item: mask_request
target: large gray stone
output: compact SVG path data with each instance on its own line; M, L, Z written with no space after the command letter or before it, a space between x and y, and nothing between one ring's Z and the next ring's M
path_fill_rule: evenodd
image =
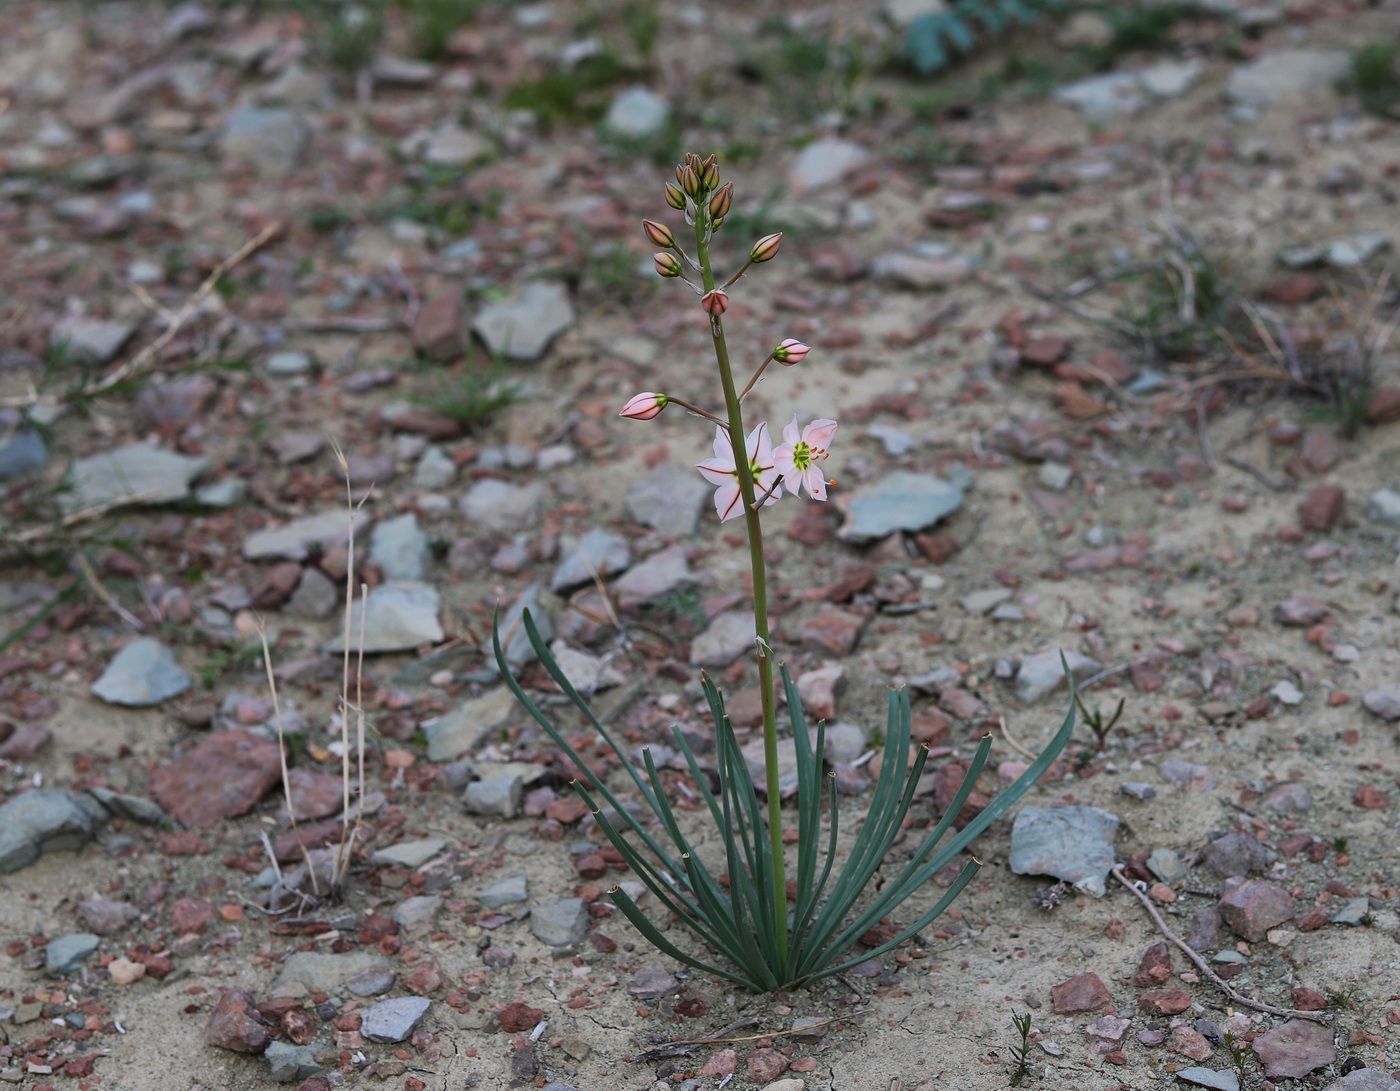
M495 154L495 147L487 137L449 121L432 130L418 130L402 140L399 146L402 153L408 156L421 157L424 161L437 166L467 166L489 158Z
M484 737L502 726L521 713L519 704L513 693L505 686L500 686L447 712L434 723L424 727L428 742L427 756L429 761L437 762L450 761L462 754L474 750Z
M1395 525L1400 525L1400 493L1386 487L1375 492L1369 497L1366 508L1366 513L1368 517L1378 522Z
M645 87L635 85L619 93L613 100L603 120L604 129L613 135L631 139L642 139L657 135L663 131L670 117L671 109L666 99Z
M1331 92L1334 86L1350 69L1350 54L1341 50L1284 49L1269 53L1235 69L1226 85L1226 94L1233 102L1253 106L1268 106L1294 99L1312 99Z
M438 617L440 605L439 593L429 584L404 581L382 583L351 605L349 625L351 647L369 653L409 651L424 645L440 643L445 636ZM342 652L345 646L343 629L327 645L327 651ZM364 620L362 640L361 635L361 616Z
M690 657L691 664L705 668L721 668L727 666L743 653L754 648L756 632L753 614L749 611L734 610L721 613L712 620L706 630L696 637L692 643Z
M53 329L50 336L50 343L55 349L64 353L70 362L81 367L101 366L111 362L136 332L136 325L127 321L97 319L79 316L62 319Z
M15 796L0 807L0 872L16 871L30 864L44 852L52 850L76 850L91 840L101 809L94 802L92 811L86 808L74 797L65 791L34 789Z
M428 933L443 905L443 898L435 895L421 895L408 898L394 909L392 918L406 936L412 938L420 938Z
M163 504L185 500L190 494L190 483L208 469L209 459L189 457L162 450L146 443L133 443L113 451L75 461L69 476L67 489L59 494L59 504L65 511L72 512L93 507L132 504Z
M400 997L381 1001L369 1007L362 1013L361 1032L364 1037L372 1041L390 1043L403 1041L408 1038L423 1020L431 1006L432 1001L424 997Z
M630 550L626 539L599 528L592 528L580 539L567 554L556 570L550 584L550 591L567 592L591 583L597 578L612 578L624 571L630 563Z
M315 1045L297 1046L285 1041L272 1041L262 1055L269 1066L268 1078L275 1082L290 1083L323 1074L326 1070L314 1059L319 1047Z
M1107 876L1114 863L1113 841L1119 822L1116 815L1098 808L1082 805L1053 809L1024 808L1017 816L1012 831L1009 862L1013 873L1025 875L1047 875L1071 883L1080 891L1099 897L1105 893Z
M410 512L376 525L371 536L370 560L381 568L387 580L422 581L429 561L429 539L419 525L416 515Z
M789 174L789 183L793 193L798 195L830 187L870 161L872 155L865 148L851 142L833 138L823 138L808 144L800 153Z
M963 489L933 476L900 472L890 475L869 488L860 490L843 502L847 512L847 522L838 533L839 538L850 541L868 541L881 538L897 531L916 532L930 527L963 505Z
M687 538L695 532L702 508L712 488L692 469L682 469L669 462L662 462L628 488L624 501L629 516L637 523L674 538Z
M68 933L51 941L45 948L45 967L48 974L59 975L75 969L99 947L101 940L100 936L90 933Z
M524 613L528 610L540 636L547 645L554 635L552 618L544 608L541 597L545 593L542 584L532 584L523 591L509 609L500 618L499 631L505 658L510 665L517 668L534 661L537 656L523 621ZM491 662L494 667L494 656Z
M190 676L176 663L171 649L151 638L138 638L125 645L91 688L94 694L108 703L131 707L148 707L157 705L185 691L191 684Z
M1364 707L1373 714L1388 722L1400 721L1400 683L1387 683L1365 692L1362 699Z
M402 866L408 868L417 868L441 852L448 844L445 838L427 838L406 842L402 842L376 850L370 858L370 864Z
M566 897L545 902L532 909L530 930L539 941L550 947L572 947L581 943L587 938L590 918L588 907L580 898Z
M575 315L566 289L559 283L547 281L532 281L512 300L489 305L478 313L471 327L482 340L492 357L503 355L511 359L528 361L538 359L553 340L573 324Z
M323 953L312 951L298 951L287 958L278 977L275 988L282 989L294 984L301 985L310 990L318 990L328 993L336 992L351 978L370 970L392 969L387 960L368 950L355 950L340 954Z
M543 484L536 482L526 485L515 485L493 478L484 478L470 488L460 502L461 512L468 521L470 530L485 530L500 533L509 533L530 528L536 522L543 494Z
M523 778L518 775L509 775L475 781L467 786L463 794L463 804L468 813L506 818L513 818L520 813L523 797Z
M690 550L684 545L675 545L659 551L633 567L613 584L612 591L619 606L625 609L654 603L668 595L694 585L698 578L689 565Z
M0 480L13 479L30 473L43 467L48 460L48 449L40 433L33 429L24 427L13 429L0 418Z
M1387 1070L1363 1068L1353 1071L1327 1085L1322 1091L1396 1091L1396 1082Z
M275 179L287 177L299 167L310 134L306 124L298 115L287 109L267 109L245 106L234 110L226 119L221 140L222 153L225 158L249 162L260 177Z
M270 559L305 560L313 546L324 552L348 542L352 526L357 537L362 534L372 521L370 513L362 508L352 514L346 509L335 509L303 517L279 527L271 527L251 533L243 543L243 556L250 560Z
M478 901L489 910L495 911L510 905L524 902L528 896L528 877L522 874L505 878L489 886L477 894Z
M1145 104L1146 98L1137 76L1131 73L1113 72L1088 78L1057 88L1054 93L1055 101L1078 108L1086 117L1095 119L1136 114Z
M1190 1067L1177 1070L1176 1077L1189 1083L1219 1091L1239 1091L1238 1075L1232 1070L1215 1070L1202 1067Z
M1023 660L1016 677L1016 689L1018 698L1025 704L1035 704L1066 685L1060 650L1051 650L1028 656ZM1101 669L1098 662L1078 652L1064 651L1063 655L1076 681L1081 682Z

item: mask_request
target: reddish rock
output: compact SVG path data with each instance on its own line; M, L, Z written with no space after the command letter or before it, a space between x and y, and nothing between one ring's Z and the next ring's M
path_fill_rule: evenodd
M1070 346L1066 339L1056 336L1044 336L1033 339L1023 346L1020 352L1021 362L1030 366L1046 368L1050 367L1067 356Z
M962 785L967 769L958 762L950 762L941 767L934 773L933 790L935 804L941 815L951 805ZM969 823L989 805L990 800L981 792L974 789L967 798L954 823L955 828L961 829Z
M1323 287L1320 278L1308 273L1279 273L1263 288L1261 293L1264 298L1276 303L1292 306L1312 301L1322 295Z
M941 742L947 737L951 724L946 714L934 707L926 707L913 712L911 727L913 739L917 742L935 745Z
M1062 1015L1099 1010L1111 1002L1111 995L1102 981L1096 974L1088 971L1051 988L1053 1013Z
M1325 532L1331 530L1344 513L1345 507L1345 491L1338 485L1323 485L1312 489L1298 505L1299 517L1304 527L1310 530Z
M15 730L0 746L0 760L21 763L32 761L51 741L53 736L49 728L39 724L26 724Z
M579 821L590 811L587 805L581 798L574 796L567 796L555 800L546 807L544 813L546 817L565 825L569 825Z
M578 858L575 862L576 871L581 878L588 880L595 880L604 877L607 871L607 863L600 854L590 853Z
M1148 947L1144 954L1134 975L1134 984L1139 987L1150 988L1160 985L1170 977L1174 969L1168 946L1165 942L1158 942Z
M1369 785L1359 785L1353 795L1353 802L1355 806L1366 809L1384 810L1390 806L1390 798L1388 793L1376 787Z
M1255 1039L1252 1044L1267 1077L1271 1080L1283 1078L1296 1079L1335 1061L1336 1055L1332 1029L1309 1021L1295 1019L1268 1030Z
M1280 625L1292 627L1303 627L1317 624L1329 616L1329 609L1317 599L1307 595L1295 595L1276 605L1273 612L1274 618Z
M1368 424L1376 425L1400 420L1400 387L1383 387L1376 390L1369 396L1365 409L1366 420Z
M519 1033L531 1030L542 1020L544 1013L539 1009L534 1008L523 1002L515 1002L503 1008L498 1014L501 1031L509 1033Z
M160 846L163 855L171 857L202 855L210 852L207 845L193 829L165 834L161 837Z
M299 563L291 561L276 564L267 570L260 585L253 592L253 605L259 610L271 610L278 609L290 599L303 575L303 568Z
M960 545L956 539L949 535L943 534L919 533L914 536L914 542L921 555L932 563L941 565L950 560L960 550Z
M258 1011L252 994L245 990L234 988L224 991L209 1018L204 1037L207 1044L232 1051L259 1054L263 1052L272 1038Z
M1196 1061L1203 1061L1210 1057L1212 1050L1211 1044L1202 1034L1190 1027L1182 1025L1173 1028L1167 1042L1168 1049Z
M1235 884L1226 883L1228 892L1221 898L1220 909L1225 922L1237 934L1251 943L1261 941L1269 930L1293 918L1295 910L1294 899L1286 890L1275 884L1260 880L1248 880Z
M295 1045L309 1045L315 1040L320 1025L315 1015L303 1010L296 1009L286 1011L281 1018L282 1034Z
M78 903L78 912L88 931L101 936L112 936L140 916L138 908L128 903L99 898Z
M1175 1015L1187 1010L1191 1005L1190 995L1184 989L1154 989L1143 993L1139 999L1139 1006L1143 1011L1162 1015Z
M287 784L292 802L292 813L298 822L315 820L340 812L343 801L343 783L339 776L314 771L301 766L288 769Z
M789 523L787 530L788 536L803 545L812 548L822 545L833 535L834 528L827 518L814 506L808 506Z
M1335 467L1341 461L1344 452L1339 442L1330 430L1310 428L1303 434L1300 452L1300 458L1306 469L1317 475L1326 473Z
M435 442L443 442L459 438L465 429L463 423L457 419L424 407L412 407L395 413L392 420L388 422L395 431L421 435Z
M239 816L252 809L280 780L281 756L277 742L243 729L219 730L199 743L189 754L170 765L160 767L150 776L149 793L179 822L196 827L210 827L225 819Z
M427 995L442 989L447 983L447 979L436 960L426 959L414 966L410 972L401 977L400 981L406 990L420 996Z
M1139 661L1132 664L1130 674L1134 688L1140 692L1154 692L1165 686L1166 676L1159 666L1148 661Z
M955 686L951 686L942 690L939 699L939 706L951 716L966 720L977 720L990 715L989 707L969 691Z
M709 1057L700 1070L700 1076L721 1077L719 1078L730 1076L737 1068L737 1053L731 1049L726 1049L717 1052Z
M765 1047L754 1050L748 1057L745 1064L748 1078L756 1084L766 1084L776 1079L788 1066L787 1058L774 1049Z
M465 353L467 333L463 297L460 289L453 287L429 298L422 306L412 326L411 336L414 347L422 355L439 362L449 363L460 358Z
M1294 1009L1300 1011L1319 1011L1326 1010L1327 1004L1326 998L1320 993L1313 989L1305 987L1297 987L1292 990L1291 997L1291 1004Z
M833 605L828 604L821 607L816 615L803 624L800 637L805 644L837 657L845 657L853 652L866 622L863 616Z
M171 927L179 934L195 933L203 934L214 915L214 907L207 901L197 898L182 898L174 903L171 908Z
M836 713L836 698L844 680L844 668L839 664L832 663L818 669L806 672L797 678L796 683L804 710L809 722L820 720L834 720Z

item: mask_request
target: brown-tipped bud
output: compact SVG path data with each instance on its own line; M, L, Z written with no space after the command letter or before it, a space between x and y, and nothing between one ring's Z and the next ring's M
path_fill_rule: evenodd
M684 211L686 204L686 198L684 192L676 185L672 183L667 183L665 187L665 200L668 205L674 209Z
M703 309L711 315L717 317L723 314L727 310L728 304L727 294L721 289L713 289L703 295L700 301Z
M712 154L701 164L701 168L697 171L704 186L707 190L713 190L718 184L718 169L715 155Z
M749 255L750 261L757 263L766 262L775 257L780 247L782 237L782 233L778 232L765 236L756 242Z
M716 191L709 201L709 212L712 223L718 224L728 213L732 205L733 187L732 180Z
M701 182L693 167L687 165L679 171L679 184L684 193L693 200L698 200L701 192Z
M662 251L654 255L654 263L657 273L664 278L675 278L680 276L682 272L681 262L673 255Z
M673 248L677 245L674 235L670 229L665 226L650 220L643 220L642 225L645 233L649 240L655 245L666 248Z

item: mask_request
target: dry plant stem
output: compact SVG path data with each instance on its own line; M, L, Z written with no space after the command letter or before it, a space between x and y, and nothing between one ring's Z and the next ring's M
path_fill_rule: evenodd
M735 385L721 318L714 314L710 318L713 345L720 374L729 423L729 436L744 512L750 555L760 694L761 698L769 833L773 861L772 880L773 921L780 963L786 969L788 953L786 869L781 823L781 802L778 771L776 708L766 586L766 573L760 513L756 506L755 484L748 454L740 401ZM705 291L713 291L715 284L706 240L707 214L703 205L695 223L697 250Z
M277 730L281 778L285 800L292 829L312 883L314 892L316 881L315 868L311 866L310 856L302 837L291 792L286 754L284 725L269 643L265 623L258 617L257 625ZM263 835L269 856L280 881L281 875L272 846L267 843L267 836L264 830Z
M281 232L283 224L278 222L269 225L217 265L176 313L169 317L166 330L132 357L92 387L82 392L84 397L99 396L137 374L159 358L160 354L214 289L222 277ZM33 388L26 394L0 399L0 407L25 408L39 404L60 404L66 399L56 396L41 396Z
M118 603L115 598L102 584L85 556L80 551L73 554L73 563L95 595L124 622L133 629L140 632L145 630L145 625L137 618Z
M1170 928L1145 893L1137 888L1123 873L1121 866L1116 866L1111 869L1113 875L1136 897L1146 910L1161 933L1184 953L1196 967L1214 983L1232 1001L1240 1006L1286 1018L1299 1018L1327 1025L1333 1023L1333 1017L1330 1013L1282 1008L1252 999L1238 992L1214 972L1206 961Z

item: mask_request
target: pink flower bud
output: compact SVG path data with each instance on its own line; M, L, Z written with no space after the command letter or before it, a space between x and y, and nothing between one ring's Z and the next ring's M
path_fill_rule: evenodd
M751 262L759 263L768 261L775 257L781 245L782 233L778 232L763 237L755 244L749 255Z
M702 162L698 171L702 185L708 190L712 190L718 185L718 171L715 154L712 154Z
M806 357L810 350L809 346L795 339L789 338L781 342L773 352L774 358L781 364L788 366L798 364Z
M683 211L686 206L686 198L684 193L678 186L673 183L667 183L665 187L665 199L667 204L674 209Z
M664 394L652 392L641 392L632 397L620 412L620 416L641 420L649 420L654 418L662 412L669 402L669 398Z
M654 264L658 275L664 278L672 278L679 277L682 272L681 264L675 256L664 252L654 253Z
M677 168L677 176L680 187L686 195L693 199L698 200L701 190L701 182L694 168L688 164Z
M644 232L653 244L667 249L676 247L676 240L671 230L663 225L649 220L642 220Z
M713 289L703 295L700 301L703 309L711 315L717 317L723 314L727 310L728 304L727 294L721 289Z
M714 193L709 202L709 212L712 221L720 221L727 215L732 205L733 183L729 182Z

